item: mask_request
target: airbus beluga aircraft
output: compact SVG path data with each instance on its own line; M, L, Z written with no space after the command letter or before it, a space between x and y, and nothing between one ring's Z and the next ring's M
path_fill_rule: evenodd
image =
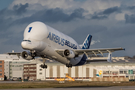
M29 50L29 52L25 51L22 52L21 55L24 59L28 60L32 60L33 58L38 56L43 58L43 64L40 66L43 68L47 68L47 66L45 63L46 58L53 59L60 62L64 64L68 67L83 65L87 63L88 59L88 55L92 54L97 55L97 54L110 53L119 50L124 50L124 48L114 48L96 49L89 49L92 37L91 35L88 35L85 40L83 44L81 45L80 45L72 38L67 35L66 35L51 27L41 22L37 22L39 21L31 23L27 26L24 32L24 38L22 42L21 43L22 48L26 50ZM9 54L11 54L10 52Z

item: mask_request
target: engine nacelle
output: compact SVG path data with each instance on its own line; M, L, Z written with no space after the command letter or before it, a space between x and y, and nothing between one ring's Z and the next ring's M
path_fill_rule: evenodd
M64 51L64 56L70 59L75 57L75 53L71 50L67 49Z
M21 55L23 59L30 60L34 59L33 58L30 52L23 51Z

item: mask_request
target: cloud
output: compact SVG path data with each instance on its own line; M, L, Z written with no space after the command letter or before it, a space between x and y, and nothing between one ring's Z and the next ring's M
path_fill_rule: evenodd
M106 9L114 7L120 7L121 5L121 4L119 0L115 1L117 0L107 0L109 1L105 0L87 0L87 1L83 3L81 7L88 11L87 15L88 14L94 14L95 12L104 11Z
M123 21L121 20L125 21L125 14L123 13L119 13L115 15L115 19L119 21Z
M117 7L112 7L104 10L103 13L104 14L109 15L115 12L117 12L121 10L116 6Z
M110 1L102 0L54 0L56 1L52 0L13 0L15 1L11 4L9 8L12 8L13 6L18 4L19 5L20 3L24 5L24 4L29 3L30 7L29 6L29 10L34 10L38 8L34 8L38 6L37 5L38 3L41 7L37 9L41 9L42 6L42 10L45 8L51 9L60 8L67 11L67 12L71 12L76 9L81 8L82 8L87 11L89 12L85 12L86 15L95 13L93 12L104 10L109 8L118 6L119 8L121 5L121 1L117 0L119 1L114 0L116 1L112 0L113 1L108 0Z
M69 34L70 36L76 40L79 44L83 43L83 42L88 34L92 35L92 40L94 40L95 41L100 39L101 41L100 36L95 36L99 33L101 33L106 32L107 28L105 26L97 25L90 25L90 24L87 26L85 26L81 25L83 26L78 26L78 28L77 28Z
M83 2L79 2L72 0L21 0L17 1L19 0L14 0L14 1L10 6L11 9L14 5L21 4L19 3L24 4L29 3L30 5L30 6L29 10L33 10L37 9L33 7L36 6L38 4L40 4L41 7L47 7L49 9L61 8L64 9L69 9L73 10L79 8L84 1Z
M94 41L96 40L92 40L91 45L93 45L97 43L100 43L100 40Z
M129 23L135 23L135 14L130 15L126 14L125 15L125 19L126 21L124 22Z
M22 4L18 5L14 5L13 8L13 9L16 13L17 14L19 15L25 13L27 8L28 8L29 4L27 3L23 5Z
M83 19L84 18L83 13L86 11L84 9L80 8L79 9L75 9L71 15L69 16L69 20L71 20L75 18L78 18Z
M134 10L135 8L135 6L128 6L127 8L131 10Z
M0 11L0 19L4 21L3 24L4 22L8 23L13 20L14 21L18 19L23 18L29 15L26 14L28 14L27 11L27 9L29 5L27 2L26 4L22 5L23 4L15 5L14 4L13 9L10 9L6 8ZM8 21L9 18L10 21ZM0 22L2 22L1 20ZM6 22L7 21L9 22Z
M53 23L58 22L68 22L72 20L78 19L82 19L86 17L83 16L83 14L85 10L81 8L77 9L74 10L71 14L67 14L63 12L63 10L59 8L55 8L55 9L42 10L42 11L37 12L34 14L32 16L17 20L15 23L26 23L36 21L49 22Z
M109 17L106 15L92 15L91 19L105 19Z
M108 8L103 11L101 11L97 13L97 12L92 15L91 19L104 19L108 18L110 14L115 13L120 13L121 12L120 8L116 6L117 7L114 7Z

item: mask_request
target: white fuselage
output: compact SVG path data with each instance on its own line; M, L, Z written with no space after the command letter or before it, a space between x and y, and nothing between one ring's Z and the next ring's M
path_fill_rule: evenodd
M77 65L81 60L83 56L84 55L79 55L78 57L71 59L67 59L67 58L60 55L55 51L58 49L71 49L69 50L77 49L81 49L81 48L75 40L68 36L48 26L41 22L34 22L30 24L26 27L26 28L24 32L24 39L21 44L22 48L26 50L35 50L38 56L47 55L47 56L52 58L64 64L71 63L73 65Z

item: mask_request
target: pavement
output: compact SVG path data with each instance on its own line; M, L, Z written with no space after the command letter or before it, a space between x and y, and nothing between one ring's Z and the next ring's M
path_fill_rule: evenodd
M135 86L111 86L109 87L71 87L67 88L69 87L65 88L32 88L18 89L0 89L1 90L135 90ZM19 83L23 83L20 81L1 81L0 83L14 83L12 84Z
M0 89L3 90L135 90L135 86L113 86L111 87L81 87L67 88L38 88L24 89Z

